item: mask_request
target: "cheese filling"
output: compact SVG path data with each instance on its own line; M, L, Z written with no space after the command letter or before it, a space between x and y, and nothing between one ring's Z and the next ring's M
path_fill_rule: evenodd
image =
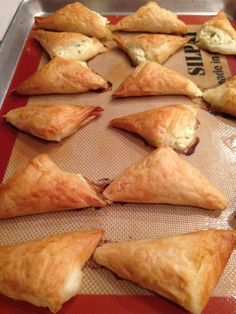
M60 49L57 53L57 55L63 58L75 58L78 60L84 60L84 58L86 58L87 53L91 48L91 43L82 39L82 40L75 44L65 49Z
M130 54L131 59L132 59L135 64L139 64L143 62L146 62L147 60L147 58L144 50L140 48L131 48L129 52Z

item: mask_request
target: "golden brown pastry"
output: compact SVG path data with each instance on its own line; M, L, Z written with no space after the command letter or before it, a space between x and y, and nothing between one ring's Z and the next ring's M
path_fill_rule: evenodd
M110 121L110 125L116 127L123 129L130 132L139 134L142 137L150 144L155 147L158 147L162 145L168 146L177 151L183 153L188 153L192 147L196 145L199 139L195 135L195 131L198 125L197 115L200 109L198 105L189 105L177 104L175 105L171 105L159 108L152 109L142 112L135 113L130 115L114 119Z
M62 304L78 293L81 285L82 271L83 266L90 257L101 240L104 232L102 229L83 232L74 232L51 236L44 238L19 244L0 247L0 293L16 300L23 300L31 303L37 306L48 307L51 312L55 313L60 310Z
M120 243L109 243L97 248L94 254L94 260L99 264L113 271L120 277L131 281L143 287L153 291L178 304L194 314L200 314L208 301L213 289L216 285L236 244L236 230L211 230L194 232L143 240L139 240Z
M81 93L86 92L90 90L106 90L110 87L107 81L106 81L100 76L91 70L86 64L86 63L74 60L65 59L60 57L54 57L52 60L41 68L35 73L19 85L16 90L17 94L28 95L53 94L64 94Z
M197 33L197 43L200 47L212 52L223 54L236 54L236 32L227 18L223 10L221 10L217 15L210 19L201 27Z
M56 56L61 57L67 59L75 59L79 61L84 61L88 60L92 58L98 54L106 51L107 50L104 45L95 38L91 38L86 36L82 34L70 32L52 32L41 30L34 30L32 33L33 37L39 41L43 48L47 51L51 58Z
M88 181L81 175L62 171L57 165L52 162L46 154L42 154L33 159L27 166L4 183L0 184L0 218L5 218L9 217L26 215L49 212L83 208L95 206L105 206L106 204L96 192L96 185Z
M107 187L103 193L104 197L110 201L117 202L144 203L163 203L177 205L182 205L199 207L211 210L222 210L226 207L228 202L225 196L220 193L199 171L187 162L183 160L170 148L162 147L154 151L128 168Z
M198 97L202 96L202 93L195 83L173 70L167 68L155 62L151 61L147 61L142 63L134 69L131 73L118 88L114 93L113 97L145 96L152 95L185 95L191 97Z
M158 63L163 64L167 59L188 42L188 39L179 36L158 34L159 35L153 34L140 34L142 35L131 36L127 37L114 35L113 38L121 49L125 51L128 54L132 61L133 65L137 65L143 62L148 61L154 61Z
M178 19L176 15L172 12L158 6L156 2L152 1L148 1L145 5L142 6L136 11L131 15L123 18L115 25L113 25L109 28L113 31L122 30L120 31L137 32L163 33L183 34L187 32L187 27L185 23Z
M204 92L203 95L204 100L210 104L215 111L224 112L222 113L227 113L235 117L236 117L236 75L234 75L223 84L215 88L209 89Z
M53 13L52 15L46 16L35 17L35 21L37 28L56 31L75 32L84 34L91 37L95 37L100 39L105 38L109 38L111 35L110 31L107 26L109 22L108 19L102 16L96 12L91 10L82 4L78 2L74 2L63 7Z
M84 106L64 104L37 104L33 105L29 105L9 111L5 116L6 121L12 124L19 129L46 140L58 142L76 132L78 129L97 117L101 116L103 109L100 107L86 105Z

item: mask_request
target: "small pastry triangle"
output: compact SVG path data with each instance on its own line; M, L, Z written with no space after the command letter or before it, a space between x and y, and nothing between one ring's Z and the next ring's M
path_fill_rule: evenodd
M185 95L191 97L198 97L202 96L202 93L195 83L173 70L167 68L155 62L151 61L147 61L142 63L137 66L118 88L114 93L113 97L145 96L156 95Z
M155 108L142 112L135 113L130 115L114 119L110 121L110 125L139 135L145 139L148 143L155 147L158 147L162 145L168 146L179 152L186 153L190 152L193 146L196 146L198 139L195 135L195 131L198 125L197 116L200 108L196 105L189 105L178 104L174 105L171 105L159 108Z
M122 30L120 31L137 32L163 33L183 34L187 32L187 27L185 23L178 19L176 15L170 11L163 8L159 7L157 3L153 1L149 1L144 5L142 6L136 11L131 15L123 18L115 25L113 25L109 28L113 31Z
M95 206L101 207L107 205L96 192L96 185L87 181L82 175L62 171L57 165L52 162L46 154L43 154L36 157L23 169L18 172L4 183L0 184L0 218L4 218L41 213L83 208Z
M86 92L92 90L106 90L110 87L107 81L106 81L100 76L91 70L86 64L86 63L74 60L66 59L59 57L54 57L52 60L41 68L35 73L19 85L16 90L17 93L23 95L57 94L64 94L81 93Z
M103 109L100 107L86 105L84 106L64 104L37 104L33 105L29 105L9 111L5 116L6 121L12 124L19 129L46 140L59 142L64 138L69 136L76 132L78 129L97 117L101 116Z
M215 88L209 89L206 90L203 94L203 96L204 100L210 104L214 110L225 113L227 113L235 117L236 117L236 75L229 79L223 84Z
M51 236L44 238L19 244L0 247L0 293L16 300L21 300L29 302L37 306L48 307L51 312L55 313L60 310L62 304L74 296L79 292L81 284L83 266L90 257L101 240L104 232L101 229L84 232L74 232Z
M194 232L143 240L139 240L120 243L109 243L97 248L94 254L94 260L99 264L109 269L115 273L120 277L131 281L143 287L153 291L178 304L194 314L200 314L207 303L213 290L219 279L236 244L236 230L215 230L211 230Z
M68 59L75 59L79 61L86 61L92 58L98 54L106 51L107 50L104 45L95 38L91 38L86 36L82 34L69 32L52 32L41 30L34 30L32 33L33 37L39 41L43 48L47 51L51 58L56 56Z
M117 202L144 203L161 203L177 205L182 205L199 207L211 210L222 210L226 207L228 202L225 196L220 193L199 171L187 162L179 157L171 148L163 147L154 151L128 168L109 185L103 192L104 197L110 201Z
M63 7L53 13L52 15L46 16L35 17L35 21L37 28L42 29L57 31L70 32L74 32L81 33L88 36L99 38L97 39L107 38L107 39L111 37L111 33L107 26L109 22L108 19L102 16L96 12L91 10L82 4L78 2L74 2Z
M218 14L210 19L201 27L197 33L197 38L196 38L198 46L211 52L214 52L222 54L236 54L236 32L227 18L223 10L221 10Z
M123 50L128 54L132 61L133 65L137 65L143 62L148 61L154 61L162 65L167 59L188 42L188 39L179 36L158 34L159 35L153 34L142 34L140 35L126 37L122 36L114 35L113 38L116 42L119 48Z

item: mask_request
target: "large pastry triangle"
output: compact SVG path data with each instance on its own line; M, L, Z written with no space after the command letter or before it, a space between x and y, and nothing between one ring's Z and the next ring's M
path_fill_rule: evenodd
M106 81L100 76L91 70L86 64L86 63L74 60L66 59L59 57L54 57L52 60L41 68L35 73L19 85L16 90L17 94L28 95L53 94L64 94L81 93L86 92L92 90L106 90L110 87L107 81Z
M154 95L186 95L190 97L198 97L202 96L202 93L195 83L173 70L167 68L155 62L151 61L147 61L142 63L137 66L118 88L114 93L113 97L143 96Z
M75 59L79 61L84 61L88 60L92 58L98 54L103 52L107 50L104 45L95 38L91 38L79 33L67 32L52 32L41 30L34 30L32 33L33 37L39 41L43 48L47 51L51 58L57 56L68 59Z
M182 34L187 32L187 27L185 23L178 19L176 15L172 12L158 6L155 1L148 2L131 15L123 18L115 25L113 25L109 28L113 31L121 30L131 32L139 32L162 33L167 33Z
M143 287L153 291L169 299L182 306L193 314L200 314L207 303L213 289L216 285L236 244L236 230L207 230L143 240L125 242L121 243L108 243L96 249L94 256L94 260L99 264L106 267L114 272L120 277L131 281Z
M52 236L23 243L7 246L0 247L0 293L16 300L21 300L29 302L37 306L48 307L51 312L55 313L60 310L62 304L78 293L81 285L82 271L83 266L90 257L101 240L103 235L103 230L99 229L86 232L74 232Z
M155 34L140 34L142 35L131 36L127 37L115 35L113 37L119 47L127 53L131 59L133 64L136 65L146 61L154 61L158 63L162 64L172 55L179 49L188 42L188 39L183 37L171 35Z
M52 15L46 16L35 17L36 26L41 29L51 30L55 31L74 32L81 33L91 37L102 38L109 38L111 35L110 31L107 26L109 22L108 19L102 16L96 12L91 10L82 4L78 2L74 2L63 7L53 13Z
M116 127L138 134L146 140L150 144L155 147L158 147L162 145L168 146L179 152L186 153L190 152L192 147L196 145L199 139L195 135L195 131L198 125L197 115L200 108L196 105L189 105L177 104L175 105L171 105L159 108L152 109L142 112L135 113L130 115L114 119L110 121L110 125Z
M236 32L227 18L223 10L221 10L218 14L210 19L201 27L197 33L197 43L200 47L210 51L222 54L236 54Z
M163 147L154 151L128 168L109 185L102 194L110 201L117 202L144 203L162 203L178 205L183 205L199 207L214 210L222 210L226 207L228 202L225 196L220 193L199 171L187 162L179 157L171 148Z
M9 217L27 215L48 212L97 206L105 206L106 204L99 196L96 192L96 185L89 182L79 174L76 174L62 171L57 165L52 162L46 154L42 154L31 160L27 166L5 182L0 185L0 218L5 218Z
M204 100L210 104L214 110L230 114L235 117L236 117L236 75L229 79L223 84L215 88L209 89L204 92L203 95Z
M60 141L64 138L69 136L76 132L78 129L97 117L101 116L103 109L100 107L85 105L85 106L65 104L36 104L34 105L29 105L9 111L5 116L6 121L9 122L19 129L41 138L51 141Z

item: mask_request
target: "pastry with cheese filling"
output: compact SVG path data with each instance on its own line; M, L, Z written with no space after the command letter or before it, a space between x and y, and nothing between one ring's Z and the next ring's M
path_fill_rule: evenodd
M194 314L200 314L209 300L211 294L226 266L228 260L236 244L236 230L223 230L211 229L209 230L178 234L141 240L133 240L128 242L114 243L108 243L96 249L93 257L96 262L112 271L120 277L129 280L166 298L176 303L184 308Z
M0 293L15 300L21 300L26 301L40 307L47 307L51 312L55 313L60 310L63 304L72 297L78 294L81 286L82 270L85 264L90 257L101 240L104 232L102 229L98 229L85 232L74 232L50 236L23 243L5 246L0 247Z
M95 184L86 180L82 175L63 171L53 162L50 159L45 153L32 159L27 166L8 179L5 183L0 184L0 218L4 218L18 216L57 211L90 207L98 207L105 206L106 204L101 197Z
M216 188L195 168L186 161L180 158L177 153L170 148L166 147L162 147L150 153L141 160L137 162L128 168L113 181L103 192L104 197L110 201L115 202L142 203L159 203L199 207L210 210L222 210L226 207L228 202L225 196Z

